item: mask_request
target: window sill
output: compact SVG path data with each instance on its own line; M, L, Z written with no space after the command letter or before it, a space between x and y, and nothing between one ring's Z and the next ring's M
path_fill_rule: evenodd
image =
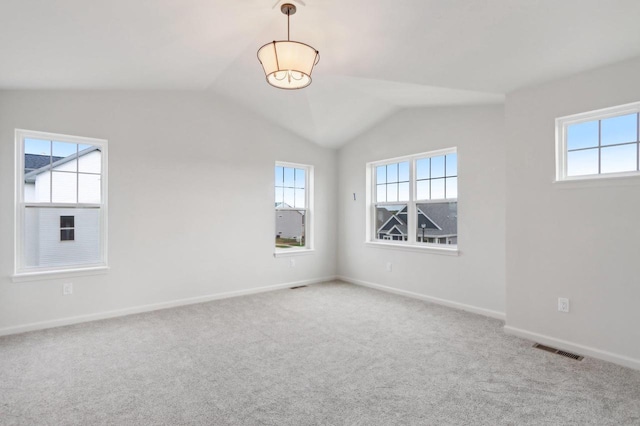
M280 250L276 250L274 253L274 258L284 257L295 256L306 255L310 255L315 253L315 249L284 249Z
M98 267L82 268L58 270L54 270L31 272L26 272L14 274L12 277L13 282L41 281L53 279L60 279L95 275L106 274L109 268L106 266L100 266Z
M374 248L379 248L396 250L417 252L451 256L459 256L460 253L457 247L453 248L414 245L394 243L388 243L367 241L364 245Z
M636 172L632 174L625 173L621 174L591 175L587 176L573 177L553 180L553 184L558 186L558 188L565 189L569 188L590 187L626 186L635 185L640 185L640 174Z

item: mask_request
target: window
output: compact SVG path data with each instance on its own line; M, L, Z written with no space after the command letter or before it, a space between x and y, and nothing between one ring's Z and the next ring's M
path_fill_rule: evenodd
M106 268L106 246L107 142L102 140L18 130L16 134L17 169L16 208L16 228L15 243L16 247L15 272L16 276Z
M635 103L556 119L556 148L557 166L556 179L560 181L565 180L588 179L608 177L636 175L640 174L639 147L639 123L640 103Z
M299 249L311 249L311 231L312 179L313 170L312 166L287 163L276 163L275 170L275 243L276 250L281 253L295 251Z
M75 221L74 216L60 216L60 241L75 241L75 234L74 225Z
M457 245L457 182L458 178L457 167L457 150L453 148L400 158L369 163L368 167L370 191L370 218L367 222L368 241L390 243L407 246L439 248L445 246L453 250Z

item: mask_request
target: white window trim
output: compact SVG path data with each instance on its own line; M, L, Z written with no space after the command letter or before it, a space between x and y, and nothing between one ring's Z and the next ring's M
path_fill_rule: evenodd
M14 187L15 193L14 200L14 273L12 277L14 282L41 280L53 278L64 278L105 273L108 269L108 179L108 140L20 129L15 129L15 178ZM101 262L93 264L77 265L72 265L61 267L49 267L25 268L23 256L24 210L25 206L68 207L81 207L96 206L92 204L74 203L70 204L60 203L24 203L24 138L52 140L77 144L100 146L101 152L101 237Z
M366 200L367 212L365 222L365 245L371 247L455 256L459 255L459 245L447 245L432 243L418 243L416 235L412 232L408 232L408 241L396 241L376 239L376 235L374 211L373 205L407 205L407 222L408 229L413 229L412 225L416 223L417 217L416 207L418 202L457 202L458 198L438 200L416 200L415 162L419 159L439 156L456 153L460 157L456 146L444 149L436 150L415 154L370 162L366 164ZM379 166L395 163L409 161L409 175L410 189L408 202L397 202L375 203L376 195L376 188L374 184L375 169ZM458 194L461 189L458 185Z
M556 139L555 143L556 153L556 176L554 182L558 183L563 182L569 182L590 181L604 179L636 177L640 175L640 171L597 174L574 176L567 176L567 160L568 156L566 136L568 126L579 123L604 119L616 116L640 112L640 102L626 104L587 112L557 118L555 121Z
M274 257L281 257L305 255L315 253L314 240L314 188L314 166L312 165L288 162L276 161L275 166L301 169L305 169L305 207L306 211L305 218L305 246L297 248L288 248L286 249L274 247ZM295 208L289 209L274 209L274 212L280 210L300 210ZM273 236L276 232L274 220ZM275 189L275 179L273 187Z

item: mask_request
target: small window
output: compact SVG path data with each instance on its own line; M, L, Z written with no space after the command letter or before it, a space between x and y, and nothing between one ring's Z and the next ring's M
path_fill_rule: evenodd
M372 219L368 228L369 242L393 242L397 244L424 246L450 245L457 245L457 217L458 171L456 148L424 153L401 158L369 163L371 196L370 213Z
M276 163L275 170L275 247L278 252L285 252L300 249L311 249L311 228L310 221L311 217L312 193L311 183L313 170L312 166L287 163Z
M60 216L60 241L75 241L75 216Z
M640 103L635 103L556 119L556 147L557 165L556 180L562 180L590 179L604 177L627 176L640 174L639 123Z

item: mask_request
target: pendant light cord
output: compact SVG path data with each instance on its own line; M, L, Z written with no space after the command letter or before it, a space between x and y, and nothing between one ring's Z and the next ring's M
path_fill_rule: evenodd
M290 41L290 11L291 10L287 9L287 35L288 39L286 40Z

